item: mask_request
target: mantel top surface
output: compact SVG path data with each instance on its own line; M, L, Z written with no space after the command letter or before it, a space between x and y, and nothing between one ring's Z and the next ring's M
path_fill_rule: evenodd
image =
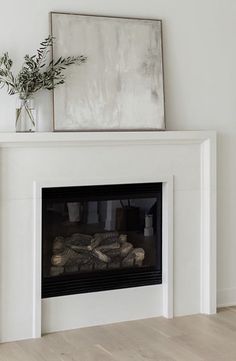
M216 139L216 131L146 131L134 132L46 132L26 133L4 132L0 132L0 146L11 145L21 145L29 143L31 144L44 143L51 144L58 143L90 143L114 143L121 142L132 143L153 142L158 143L193 142L200 143L207 139Z

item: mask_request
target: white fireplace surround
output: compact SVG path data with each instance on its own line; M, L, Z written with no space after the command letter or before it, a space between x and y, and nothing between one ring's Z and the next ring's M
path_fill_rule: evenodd
M10 341L41 336L41 331L46 332L162 315L169 318L180 315L198 313L212 314L216 312L216 133L212 131L170 132L156 132L38 133L30 134L0 133L1 190L0 229L1 270L0 277L1 287L4 291L0 301L1 333L1 341ZM41 191L43 187L132 183L163 182L163 284L159 285L52 298L41 301Z

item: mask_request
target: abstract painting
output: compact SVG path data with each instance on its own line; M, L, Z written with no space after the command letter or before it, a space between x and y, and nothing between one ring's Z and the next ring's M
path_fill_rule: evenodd
M164 105L162 43L162 24L160 20L125 18L59 13L51 13L52 35L56 38L53 47L53 57L77 55L87 55L87 62L82 66L73 65L66 72L66 83L54 89L54 131L91 131L154 130L161 130L165 128Z

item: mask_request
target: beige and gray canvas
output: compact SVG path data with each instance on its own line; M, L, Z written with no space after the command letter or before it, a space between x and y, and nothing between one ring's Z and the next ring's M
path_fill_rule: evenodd
M143 129L164 129L164 105L161 32L161 22L156 20L143 20L100 17L52 13L52 24L53 34L56 38L53 51L54 57L74 55L86 55L88 59L86 64L79 66L75 65L69 68L66 74L66 83L54 90L54 120L55 130L110 130Z

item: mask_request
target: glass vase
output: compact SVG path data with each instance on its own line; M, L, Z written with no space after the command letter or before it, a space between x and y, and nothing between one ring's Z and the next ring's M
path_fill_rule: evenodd
M19 98L17 102L16 111L16 120L15 124L16 132L35 132L36 130L36 112L34 106L34 99L32 98L27 98L25 99Z

